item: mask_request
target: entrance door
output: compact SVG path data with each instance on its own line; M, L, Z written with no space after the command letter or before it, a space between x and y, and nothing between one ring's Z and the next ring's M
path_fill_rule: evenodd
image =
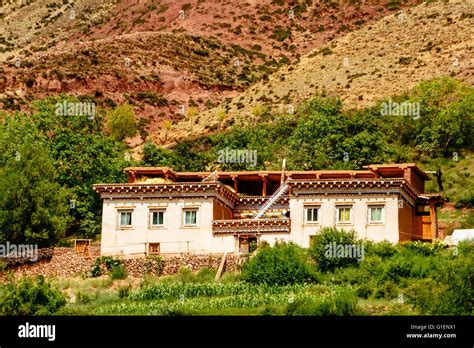
M245 254L249 253L249 242L248 237L240 237L239 240L239 252Z
M257 238L254 236L247 236L245 237L240 237L239 240L239 252L245 254L253 252L257 247Z

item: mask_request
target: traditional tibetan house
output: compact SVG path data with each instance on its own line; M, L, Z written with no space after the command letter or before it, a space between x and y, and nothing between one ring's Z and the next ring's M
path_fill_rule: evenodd
M437 237L438 232L436 207L443 203L439 194L424 194L424 182L430 178L414 164L389 164L385 165L370 165L364 170L269 171L203 172L176 172L167 167L133 167L125 169L129 183L99 184L93 186L103 200L102 233L102 255L170 254L191 253L230 253L247 252L261 242L291 241L307 248L312 238L326 225L349 230L354 229L360 238L376 241L387 240L394 243L407 240L430 240Z

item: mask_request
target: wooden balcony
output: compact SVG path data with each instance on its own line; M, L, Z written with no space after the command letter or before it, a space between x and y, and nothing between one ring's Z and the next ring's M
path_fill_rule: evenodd
M213 220L212 225L213 233L219 235L232 234L236 235L247 234L278 233L290 233L290 218L276 218L274 219L260 219L254 220L250 219L218 220Z

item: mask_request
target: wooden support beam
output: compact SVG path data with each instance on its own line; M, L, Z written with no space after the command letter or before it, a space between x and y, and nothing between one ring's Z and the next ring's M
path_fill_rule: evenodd
M266 196L267 188L267 182L266 175L262 175L263 184L262 189L262 196Z
M431 230L431 234L433 239L437 239L438 237L438 226L437 211L436 206L435 204L431 204L430 206L430 210Z
M236 176L232 176L232 178L234 185L234 189L235 193L238 193L238 183L237 178Z

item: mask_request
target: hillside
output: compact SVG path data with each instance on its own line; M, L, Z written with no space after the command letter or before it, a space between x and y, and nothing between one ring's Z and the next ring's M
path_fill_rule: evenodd
M20 1L8 0L0 4L0 58L2 62L0 82L0 107L11 110L26 109L31 100L61 93L93 100L105 109L126 102L132 104L146 134L159 132L163 120L169 119L175 124L183 123L188 108L195 107L201 111L213 108L227 98L233 97L258 81L263 80L282 67L296 61L303 55L324 43L377 20L385 15L415 4L419 1L352 1L348 2L320 1L252 1L236 3L232 1L130 1L111 1L69 0L59 1L37 0Z
M329 43L324 47L316 49L295 64L281 69L270 77L268 81L261 81L228 102L223 103L220 107L198 115L199 124L195 125L193 131L197 134L226 125L252 122L267 110L274 112L287 112L290 105L296 106L299 102L320 94L340 97L348 107L357 107L370 106L377 99L403 93L421 81L440 76L451 76L474 85L474 45L472 4L464 1L449 2L425 3L397 14L388 16L371 25L365 26ZM175 140L189 133L189 125L183 123L175 127ZM226 120L219 120L218 114L226 112Z

